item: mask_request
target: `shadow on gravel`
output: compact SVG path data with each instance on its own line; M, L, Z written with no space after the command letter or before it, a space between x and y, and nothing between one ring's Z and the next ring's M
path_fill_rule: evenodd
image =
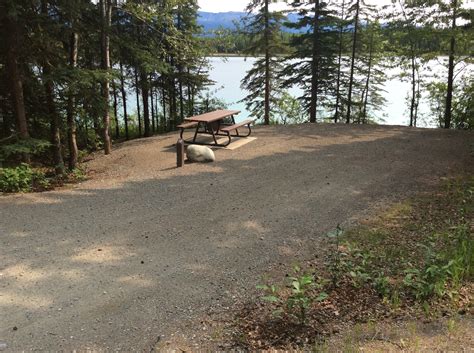
M376 202L396 198L418 191L435 178L470 168L472 159L466 147L472 134L421 130L395 129L391 137L377 138L378 127L356 129L348 135L356 141L350 142L336 140L348 134L327 127L324 137L334 137L334 142L327 145L295 144L295 150L247 159L228 159L217 162L218 170L126 183L117 188L44 193L40 196L47 202L25 203L18 197L0 199L0 258L0 337L13 350L40 349L111 349L140 350L149 348L160 336L168 334L186 320L204 315L209 308L220 310L253 293L262 273L274 264L296 262L318 253L318 239L327 231L363 213ZM259 146L275 135L297 141L305 132L295 128L272 128L267 131L257 128ZM319 139L318 133L313 131L306 138Z

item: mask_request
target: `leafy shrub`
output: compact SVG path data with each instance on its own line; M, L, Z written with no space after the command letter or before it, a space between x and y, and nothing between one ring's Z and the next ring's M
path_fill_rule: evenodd
M323 283L316 281L315 277L311 274L302 273L300 268L296 266L294 269L295 276L289 278L290 282L288 286L291 291L289 295L286 295L283 291L279 291L275 285L261 285L256 287L262 289L266 292L266 296L262 297L263 300L272 303L279 304L280 308L273 313L279 315L286 312L289 316L295 317L302 326L306 321L307 313L311 305L315 301L324 301L329 296L325 293L320 291L323 287Z
M453 233L449 235L452 245L445 251L441 253L436 252L432 243L426 247L426 251L427 255L424 267L420 269L414 268L410 268L405 271L404 284L412 293L416 299L422 300L426 300L434 296L440 297L447 296L452 297L463 280L471 278L473 274L474 250L474 240L472 239L468 225L464 224L456 227Z
M43 173L32 169L28 164L22 164L15 168L0 168L0 192L29 192L35 189L46 189L50 186L48 181Z
M20 155L24 154L33 155L37 155L47 150L51 145L48 141L30 138L29 139L21 140L17 141L17 142L0 146L0 160L5 161L13 158Z

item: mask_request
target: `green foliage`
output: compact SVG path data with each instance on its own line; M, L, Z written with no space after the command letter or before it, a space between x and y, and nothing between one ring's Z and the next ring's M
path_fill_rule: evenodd
M34 170L27 164L22 164L15 168L0 168L0 191L8 193L15 192L29 192L35 189L48 189L50 186L49 182L42 172Z
M446 295L452 297L463 280L472 278L474 261L474 241L466 224L462 224L454 229L453 233L449 234L451 246L442 252L436 252L434 243L425 246L426 252L426 258L424 266L421 269L412 267L408 268L405 272L405 276L403 280L404 284L418 300L426 300L432 297L442 297Z
M470 130L474 129L474 78L464 75L457 82L453 92L452 125L453 128ZM428 93L428 100L431 113L434 118L436 124L441 127L444 125L444 113L446 106L447 83L439 81L434 81L427 84L425 87Z
M345 277L350 279L356 289L368 285L373 287L381 297L390 301L397 307L402 299L411 299L423 303L435 298L454 298L457 294L460 287L467 281L472 281L474 274L474 243L469 222L469 217L472 213L474 193L474 187L468 183L467 185L451 183L447 186L449 197L454 199L457 205L456 219L447 219L448 228L442 231L434 232L428 237L417 239L414 244L387 243L381 231L373 235L365 233L357 234L358 239L346 244L344 253L340 252L337 256L344 256L343 261L338 261ZM330 260L328 265L331 272L334 261ZM426 228L428 224L420 224ZM429 307L428 303L424 306Z
M216 91L206 91L200 96L195 109L195 113L200 114L208 112L215 110L223 109L227 109L228 105L225 101L215 96Z
M86 174L83 169L80 168L76 168L74 169L68 173L68 178L73 180L76 181L82 181L86 179Z
M299 124L303 123L308 120L306 119L307 114L301 103L301 101L291 95L287 91L283 91L281 95L278 99L276 108L277 112L277 118L273 123L282 124Z
M280 35L282 24L284 17L282 12L269 10L269 4L270 0L255 0L250 2L247 8L247 15L244 20L243 33L250 39L250 44L245 53L254 56L263 53L263 57L258 58L246 75L241 81L241 88L251 92L241 101L245 102L247 108L256 119L263 119L265 124L269 124L274 117L272 116L276 110L280 87L279 73L282 69L279 54L286 51L286 47Z
M31 138L23 140L19 140L13 143L0 146L0 161L7 161L11 159L14 159L23 154L32 155L37 155L42 153L52 146L48 141Z
M340 225L338 224L335 230L328 233L327 235L332 244L328 263L328 267L333 287L335 288L338 284L339 281L343 276L346 264L344 258L347 254L341 251L340 247L341 243L341 239L344 234L344 231Z
M304 325L306 321L308 311L310 308L312 303L325 300L328 296L325 292L321 291L324 283L315 279L314 275L302 272L300 268L297 265L294 269L294 276L289 277L289 283L287 287L290 289L290 294L286 293L280 290L274 285L261 285L256 287L265 291L266 293L262 300L278 305L278 309L274 311L275 316L285 313L297 319L299 324Z

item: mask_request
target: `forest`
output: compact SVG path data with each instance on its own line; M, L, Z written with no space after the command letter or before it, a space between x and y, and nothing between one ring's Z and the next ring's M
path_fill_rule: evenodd
M245 99L248 109L263 124L275 123L274 111L284 111L288 118L285 122L373 123L370 112L383 105L382 87L387 78L383 65L401 67L403 80L410 83L411 90L407 102L410 126L417 126L419 100L423 92L429 92L433 111L438 117L440 127L470 129L474 126L474 80L467 69L473 58L473 12L460 0L398 0L383 8L367 5L364 0L308 1L289 1L290 11L298 14L298 22L287 23L285 13L271 10L271 0L251 0L247 8L247 17L232 31L222 29L206 34L198 24L198 5L196 0L2 0L0 7L0 151L0 189L6 190L12 179L21 191L21 179L36 178L46 186L45 175L61 180L80 174L80 161L92 151L103 150L106 155L112 153L114 143L173 131L183 118L223 106L207 89L210 85L208 56L217 53L238 53L259 57L254 66L242 80L242 88L251 92ZM446 74L428 81L422 68L424 63L445 55ZM291 97L284 90L297 85L305 93L300 97ZM288 34L281 29L285 27L299 30L300 34ZM321 107L330 112L330 116L318 117Z

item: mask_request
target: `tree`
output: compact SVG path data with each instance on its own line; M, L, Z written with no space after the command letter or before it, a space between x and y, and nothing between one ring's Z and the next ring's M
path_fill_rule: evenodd
M332 12L328 7L328 3L324 1L311 0L306 3L296 1L292 3L293 9L298 11L299 19L296 23L289 23L285 26L298 30L306 32L292 38L290 42L293 52L286 61L281 75L286 76L285 87L297 85L303 89L303 94L300 98L309 112L309 121L313 123L317 122L317 110L319 106L328 107L328 101L333 99L331 94L335 85L337 65L336 61L337 47L336 43L337 33L334 29L336 21Z
M375 116L370 113L375 111L380 111L387 101L383 96L384 86L387 76L384 70L386 68L385 61L386 44L383 39L382 30L382 26L377 17L372 21L367 13L364 29L360 33L361 54L358 59L358 75L362 77L360 98L358 106L359 106L356 122L364 124L375 121Z
M405 0L398 0L391 5L389 17L392 21L389 25L392 40L398 44L392 48L393 55L396 65L402 69L400 76L402 80L409 80L411 88L408 98L409 114L409 127L417 126L418 116L418 108L421 96L420 88L422 81L420 69L423 62L423 54L426 54L421 45L424 40L425 30L422 26L426 22L426 18L430 16L431 12L422 7L419 3Z
M361 0L356 0L354 5L351 8L354 12L353 32L351 60L350 71L349 85L348 92L347 109L346 116L346 123L349 124L351 120L352 96L353 92L354 76L355 65L356 53L358 34L359 23L359 19Z
M0 12L2 28L2 36L5 36L4 49L6 53L6 70L8 74L8 79L11 92L10 96L14 113L15 119L17 136L22 140L26 140L30 137L26 115L23 87L23 76L20 63L23 61L21 53L24 42L25 35L21 32L24 27L20 20L24 18L23 7L15 1L9 0L1 3L0 8ZM28 156L24 154L23 159L26 161L30 160Z
M101 13L101 19L102 23L101 32L101 42L102 68L106 73L110 68L110 39L109 34L111 22L112 8L111 0L100 0L99 2ZM110 82L108 77L106 74L102 81L103 116L103 131L104 153L107 155L111 153L110 123L109 107L110 95Z
M340 11L338 15L338 38L337 36L338 47L336 83L336 89L335 96L336 100L334 110L335 110L334 117L334 122L338 123L341 113L342 107L341 82L343 72L342 71L343 59L344 37L345 28L347 23L345 19L346 13L346 1L342 0L342 2L340 5Z
M246 104L248 110L258 118L263 116L263 120L266 125L270 124L272 108L276 106L278 91L278 73L281 69L281 63L277 56L282 53L285 49L280 37L281 25L283 18L282 12L274 12L270 11L269 7L271 0L252 0L247 7L247 16L245 19L244 33L251 39L251 44L247 51L247 54L263 54L263 58L258 58L241 82L242 88L251 92L243 100Z

